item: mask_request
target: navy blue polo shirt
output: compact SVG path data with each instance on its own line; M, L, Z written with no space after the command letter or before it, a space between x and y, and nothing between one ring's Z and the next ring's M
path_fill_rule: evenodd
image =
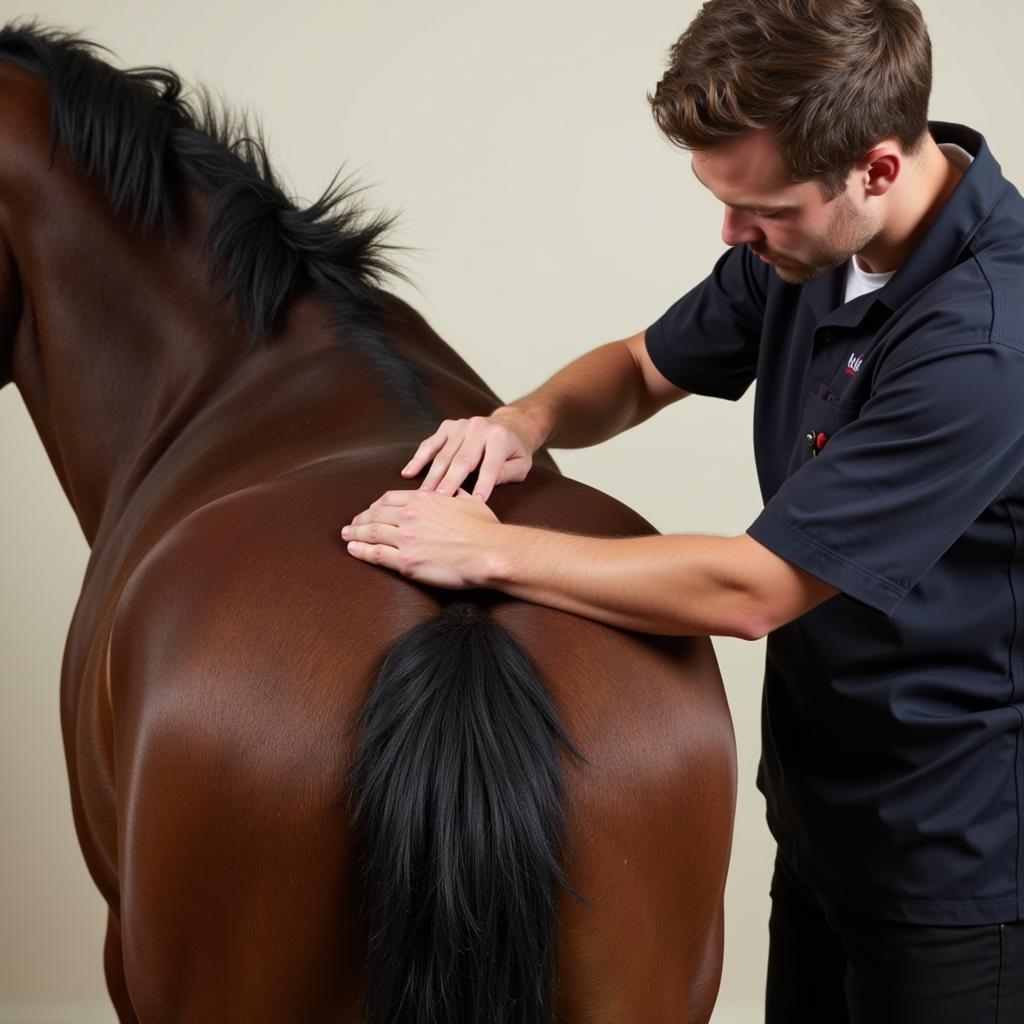
M737 400L756 377L753 443L764 508L746 532L774 552L842 592L768 636L762 710L763 751L757 781L766 798L769 826L787 860L834 909L924 924L976 924L1024 918L1024 363L1024 199L1002 172L980 133L960 124L928 122L936 143L955 142L975 158L914 251L883 287L844 303L845 265L800 286L785 283L744 245L726 250L708 277L672 306L645 334L651 359L668 380L693 393Z

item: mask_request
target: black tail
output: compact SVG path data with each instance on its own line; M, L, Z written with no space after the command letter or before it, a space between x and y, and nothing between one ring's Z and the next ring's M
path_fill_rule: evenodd
M363 733L353 774L353 810L361 841L361 883L369 953L366 1016L369 1024L550 1024L555 958L556 906L559 886L572 892L558 862L565 836L561 772L556 740L578 757L534 668L511 635L472 604L459 601L404 635L387 657L359 723Z

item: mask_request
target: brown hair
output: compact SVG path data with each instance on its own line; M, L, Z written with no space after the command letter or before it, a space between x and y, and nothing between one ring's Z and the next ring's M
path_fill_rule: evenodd
M926 139L928 103L931 89L931 42L920 10L913 0L708 0L670 51L669 66L649 101L660 130L675 144L687 150L711 148L755 128L774 131L783 161L795 183L817 179L828 202L845 191L847 176L857 162L882 138L897 136L909 157L917 153Z

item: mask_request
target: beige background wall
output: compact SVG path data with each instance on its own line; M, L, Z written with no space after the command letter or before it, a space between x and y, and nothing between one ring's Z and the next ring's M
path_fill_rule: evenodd
M666 49L700 7L694 0L617 3L590 0L303 2L230 5L202 0L126 3L44 0L29 12L4 3L0 20L31 12L113 48L124 65L169 64L190 82L205 81L263 118L273 159L296 195L312 201L343 162L371 187L370 199L405 214L394 240L421 250L403 261L418 285L397 287L507 400L517 397L585 349L644 327L705 274L721 250L719 205L690 175L687 157L657 136L644 96L659 78ZM87 555L86 545L14 387L0 396L0 1024L110 1022L101 969L103 913L73 835L58 726L58 681L62 647ZM664 532L737 534L760 510L751 452L752 389L738 404L693 397L622 437L589 451L561 453L562 470L626 500ZM1013 0L923 0L936 54L932 118L965 121L983 131L1008 177L1024 187L1024 139L1020 125L1022 10ZM753 779L758 752L757 713L764 644L715 638L737 729L741 773L736 837L729 884L725 974L715 1024L757 1021L766 952L767 886L772 849Z

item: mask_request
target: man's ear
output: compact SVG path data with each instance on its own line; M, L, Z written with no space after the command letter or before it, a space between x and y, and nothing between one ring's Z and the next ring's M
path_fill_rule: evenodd
M889 138L881 141L870 150L863 161L857 164L857 170L863 185L864 190L873 195L880 195L892 188L900 174L905 172L905 159L899 138Z

